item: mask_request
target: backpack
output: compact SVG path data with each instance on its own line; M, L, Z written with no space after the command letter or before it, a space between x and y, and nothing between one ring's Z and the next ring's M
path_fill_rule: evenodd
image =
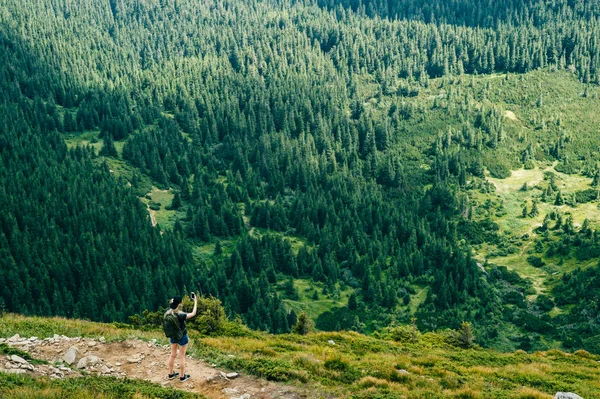
M177 315L173 313L169 313L164 316L163 323L163 329L165 333L166 337L170 338L175 341L181 340L184 334L183 330L179 322Z

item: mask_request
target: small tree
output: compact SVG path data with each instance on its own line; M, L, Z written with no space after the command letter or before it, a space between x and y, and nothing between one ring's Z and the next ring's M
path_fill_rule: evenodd
M457 331L457 342L458 346L466 349L471 348L474 344L475 339L472 327L469 322L463 322L461 325L461 329Z
M357 303L357 298L355 293L352 293L349 298L348 303L348 308L351 310L356 310L358 306Z
M220 240L217 240L215 244L214 252L214 256L218 256L222 255L223 252L222 247Z
M174 197L171 204L170 209L175 210L179 209L180 208L182 204L181 195L178 191L174 195Z
M537 200L534 199L533 202L531 210L529 213L529 214L530 217L534 217L538 215L539 213L538 207L537 203L538 204Z
M523 207L522 212L522 218L526 218L528 215L528 210L527 205L526 203Z
M293 326L292 331L293 333L301 335L305 335L312 331L314 326L314 322L309 318L306 312L302 312L298 317L296 324Z

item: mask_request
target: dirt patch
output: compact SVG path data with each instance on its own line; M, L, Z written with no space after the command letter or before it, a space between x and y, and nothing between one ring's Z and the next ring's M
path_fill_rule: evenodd
M505 117L512 120L517 121L518 121L518 119L514 113L515 112L509 111L505 111L504 116Z
M233 378L227 378L229 371L221 370L196 358L186 357L186 374L191 374L191 379L182 383L177 380L167 380L170 348L156 343L137 340L107 343L91 339L58 337L52 339L36 340L21 338L21 341L6 342L28 352L35 358L45 360L53 364L62 364L64 356L71 347L77 348L77 358L62 378L73 378L83 375L76 367L81 359L90 356L99 358L99 362L85 369L86 373L145 380L175 389L199 393L210 399L232 399L236 398L255 399L298 399L318 396L311 393L305 389L268 381L241 373ZM26 372L40 376L49 374L44 367L39 367L34 371ZM175 364L175 370L179 371L178 357Z

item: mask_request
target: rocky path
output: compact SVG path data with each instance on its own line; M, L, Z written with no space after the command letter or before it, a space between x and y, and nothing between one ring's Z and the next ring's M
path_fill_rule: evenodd
M7 339L0 338L0 343L4 343L27 352L34 358L48 361L50 364L32 365L21 357L13 355L0 358L0 372L28 374L53 378L71 378L81 376L83 371L92 374L125 378L141 379L183 390L200 393L210 399L297 399L315 397L309 393L298 388L272 382L250 376L227 372L188 356L186 360L186 373L193 377L182 384L177 379L167 380L167 364L170 352L169 347L153 342L134 340L107 343L103 338L96 340L88 338L72 338L55 335L51 338L40 339L36 337L26 338L15 336ZM178 370L178 360L176 360L176 370Z

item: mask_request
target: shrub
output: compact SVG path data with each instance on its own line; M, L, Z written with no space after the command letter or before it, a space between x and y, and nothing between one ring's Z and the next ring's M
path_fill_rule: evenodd
M502 179L507 178L511 176L511 172L508 166L495 160L487 162L486 166L489 171L491 176L495 178Z
M539 268L545 265L545 264L541 258L533 255L527 257L527 262L533 266L537 268Z
M306 312L302 312L298 317L297 323L293 327L291 332L302 335L305 335L312 331L314 326L314 322L309 318Z

